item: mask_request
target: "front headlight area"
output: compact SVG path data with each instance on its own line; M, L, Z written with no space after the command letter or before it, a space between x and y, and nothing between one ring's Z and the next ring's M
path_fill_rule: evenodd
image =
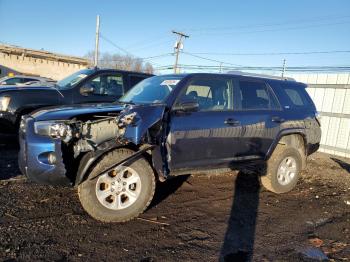
M11 100L11 97L7 96L2 96L4 97L0 97L0 111L7 111L8 109L9 104Z
M72 129L70 125L62 121L39 121L34 123L34 132L39 135L46 136L50 137L54 139L60 139L64 142L69 142L72 138L73 134Z

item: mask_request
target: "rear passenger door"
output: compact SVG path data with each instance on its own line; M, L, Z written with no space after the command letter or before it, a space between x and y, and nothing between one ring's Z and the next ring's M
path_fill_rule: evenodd
M266 154L272 143L279 131L280 125L284 120L282 116L282 112L275 95L269 86L262 80L246 78L238 78L233 80L234 82L234 120L238 122L241 128L241 133L239 137L237 137L237 143L238 148L235 156L250 159L259 158L263 158Z

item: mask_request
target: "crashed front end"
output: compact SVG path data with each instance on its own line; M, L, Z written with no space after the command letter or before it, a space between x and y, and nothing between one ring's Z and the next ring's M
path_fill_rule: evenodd
M86 170L99 155L114 148L125 146L131 146L138 149L144 145L157 145L161 130L164 106L159 106L141 106L137 107L129 106L117 114L112 115L104 113L85 115L73 115L65 120L51 120L47 119L43 120L43 116L39 121L33 116L27 116L23 118L20 127L19 142L20 140L19 166L22 173L27 176L30 180L38 183L54 185L74 185L82 181L81 174L82 170Z

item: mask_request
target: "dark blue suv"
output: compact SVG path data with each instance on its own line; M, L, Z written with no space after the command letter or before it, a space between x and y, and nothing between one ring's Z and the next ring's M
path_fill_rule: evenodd
M31 113L23 118L20 127L20 143L19 164L22 172L30 179L39 183L76 186L82 206L93 217L102 221L118 222L130 220L144 211L150 203L154 194L157 180L162 181L175 176L197 172L205 173L209 169L219 169L228 170L252 167L259 170L262 184L269 190L278 193L288 192L296 185L300 172L305 166L307 156L318 149L321 135L320 126L315 107L305 89L306 85L292 80L240 74L196 74L188 74L155 76L142 81L134 87L117 102L106 105L84 105L48 108Z

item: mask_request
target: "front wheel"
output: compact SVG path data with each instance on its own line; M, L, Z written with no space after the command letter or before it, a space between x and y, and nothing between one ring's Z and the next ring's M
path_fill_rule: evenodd
M131 150L123 148L124 149L117 149L107 154L100 159L97 165L93 168L88 177L78 188L79 199L84 209L89 215L98 220L105 222L124 222L133 219L143 212L149 205L154 195L155 189L155 177L152 169L149 164L144 158L140 158L128 166L122 166L96 177L107 168L125 159L135 153Z
M284 145L277 145L271 157L267 162L267 166L266 173L261 177L261 181L263 185L266 189L275 193L285 193L291 191L296 185L299 177L302 164L302 157L299 152L296 148Z

